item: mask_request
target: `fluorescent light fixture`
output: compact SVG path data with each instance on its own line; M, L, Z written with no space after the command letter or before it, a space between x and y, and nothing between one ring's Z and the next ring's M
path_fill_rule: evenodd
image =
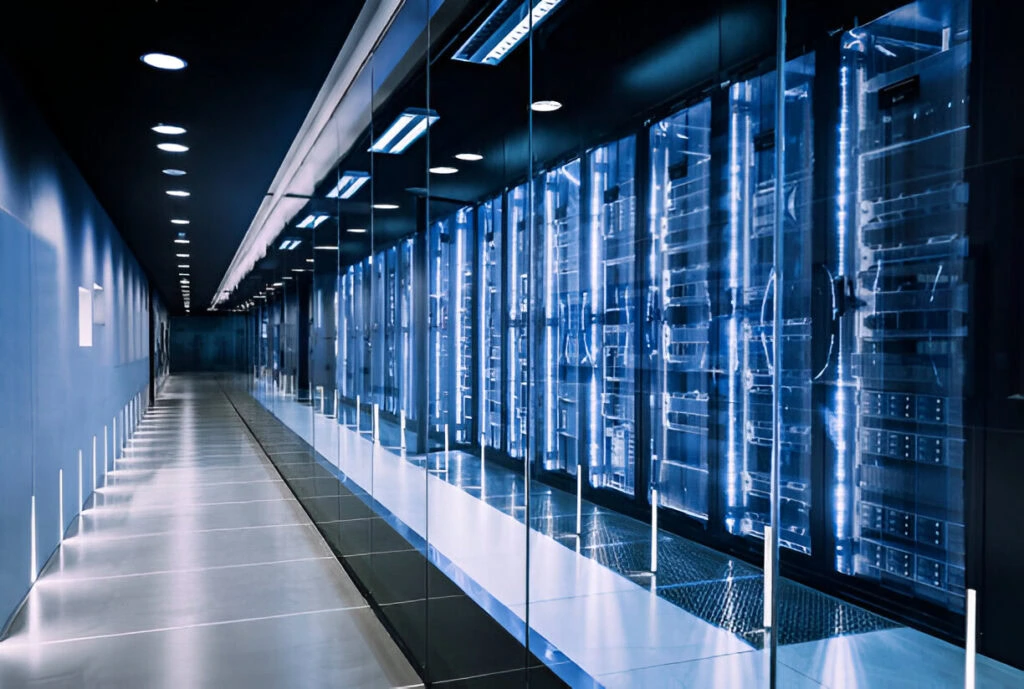
M301 268L292 268L291 271L294 272L308 272L307 269ZM308 261L312 259L307 259Z
M190 148L182 144L170 142L163 142L158 144L157 143L157 148L165 152L180 153L187 152Z
M183 176L187 174L186 171L172 168L162 170L163 174L170 176Z
M185 253L179 253L175 255L178 258L189 258L191 254Z
M282 282L276 282L272 284L275 287L282 287L284 283Z
M342 175L335 187L327 194L327 198L332 198L349 199L371 178L368 172L346 171Z
M366 228L348 228L346 232L360 234L368 232Z
M185 133L186 129L182 127L174 125L160 124L152 127L152 131L162 135L180 135Z
M190 192L183 190L167 190L166 194L173 197L182 197L182 198L190 196Z
M329 216L320 214L309 214L301 222L297 224L297 227L303 229L315 228L328 219Z
M476 153L457 153L454 157L459 160L470 162L476 162L482 160L484 156L480 154Z
M561 0L504 0L487 18L453 56L454 60L490 65L497 65L515 49L529 34L532 26L534 30L542 22L561 4Z
M322 250L337 251L339 246L333 245L317 245L313 247L316 250Z
M562 108L562 103L554 100L539 100L531 104L531 109L536 112L553 112Z
M396 210L400 207L396 204L386 203L375 203L372 207L377 210Z
M432 174L447 175L454 174L458 172L457 168L449 166L436 166L429 169Z
M308 263L314 263L315 261L315 259L311 258L307 258L306 261Z
M180 238L176 238L178 239L174 239L174 243L179 244L189 244L191 240Z
M294 239L286 238L281 242L279 246L279 250L293 250L298 247L301 243L301 239Z
M186 219L171 219L171 223L177 225L189 225L190 221Z
M178 57L163 53L153 52L142 55L140 59L146 64L157 69L174 71L184 69L187 65L186 61Z
M189 277L189 273L187 272L181 272L177 274L180 277Z
M401 154L414 142L425 133L428 127L439 120L439 116L435 111L421 108L406 108L371 146L369 152L392 154Z
M190 269L190 265L186 264L178 264L177 268L178 267L180 269Z
M293 276L284 276L282 279L286 281L288 280L292 280L294 279Z

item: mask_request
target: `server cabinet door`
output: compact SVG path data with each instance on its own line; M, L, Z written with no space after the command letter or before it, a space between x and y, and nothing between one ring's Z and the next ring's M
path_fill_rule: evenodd
M705 100L654 125L650 130L651 194L649 229L651 236L651 275L645 307L645 349L652 374L652 463L650 497L652 504L676 510L702 520L708 517L709 427L709 399L712 373L709 242L711 100Z
M452 423L455 443L468 443L472 441L473 411L473 300L474 291L473 258L475 248L473 226L473 213L471 208L462 208L455 214L453 229L450 283L453 289L452 300L451 338L454 369L454 399Z
M779 536L782 546L810 553L812 384L811 359L811 275L813 143L812 84L814 73L814 55L807 55L786 64L786 144L782 218L783 265L773 265L776 222L775 193L776 127L775 105L777 74L773 72L730 86L729 227L727 241L727 280L735 305L727 326L730 367L729 406L731 410L724 481L726 488L726 527L731 533L762 538L770 519L771 473L774 436L772 390L774 376L781 376L782 414L779 454L780 512ZM773 332L772 314L775 300L781 298L782 333ZM781 296L775 287L781 282Z
M592 150L587 157L587 204L583 294L581 308L582 315L581 360L586 408L589 472L591 486L611 488L633 495L636 464L636 322L640 301L636 292L635 174L636 138L630 137Z
M454 217L447 217L431 224L428 239L429 302L429 338L428 349L431 360L428 377L429 381L428 420L431 433L437 435L430 447L435 447L446 432L450 432L451 374L451 331L449 320L451 293L450 289L452 232L454 228Z
M542 395L542 464L544 469L562 471L575 475L579 464L581 400L585 398L581 384L581 371L585 363L582 348L584 334L583 295L581 280L580 163L577 159L544 174L536 200L538 204L538 217L542 218L541 232L534 249L543 255L543 292L541 306L543 313L542 378L539 390Z
M505 346L508 352L507 363L508 454L515 458L525 458L528 450L530 374L529 320L530 314L530 211L528 207L530 196L529 184L523 184L511 190L508 195L509 230L508 249L508 320Z
M417 385L423 384L414 373L413 362L413 275L415 239L411 237L404 240L398 248L399 263L398 268L398 340L397 347L399 399L399 413L404 412L408 421L417 418L415 402Z
M504 259L502 249L502 196L482 203L477 210L477 228L479 247L478 318L479 339L478 426L482 442L491 448L502 449L502 344L503 340L502 311Z
M968 194L964 171L968 123L967 78L970 55L968 2L959 0L913 3L844 35L840 72L840 186L837 209L838 240L845 249L838 267L848 290L835 413L838 426L836 462L845 501L837 506L837 568L877 580L883 585L958 611L964 609L965 565L963 493L964 430L963 425L964 346L967 334L966 221Z

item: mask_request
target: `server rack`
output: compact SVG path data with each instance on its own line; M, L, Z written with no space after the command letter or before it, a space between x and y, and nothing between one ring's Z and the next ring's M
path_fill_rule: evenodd
M652 503L704 520L708 519L709 439L709 403L712 386L710 248L709 224L711 167L710 144L711 104L708 98L650 127L651 193L649 228L651 239L651 273L645 307L645 349L653 377L651 395L651 483L648 496Z
M370 386L367 401L384 409L387 368L387 303L386 262L383 255L379 253L367 258L366 273L369 277L369 329L367 338L370 357Z
M396 356L398 396L398 412L404 412L409 422L419 418L415 404L417 387L419 383L413 369L414 356L413 351L414 326L413 313L414 286L413 279L413 271L415 251L415 237L408 237L400 242L396 249L397 257L397 351Z
M535 245L537 252L543 251L543 270L540 274L544 292L538 313L543 319L543 377L536 389L543 393L543 468L550 471L564 471L575 475L578 467L581 435L581 401L586 397L581 385L581 370L585 363L583 344L585 331L581 269L580 160L576 159L544 174L538 181L538 192L536 196L539 235Z
M593 487L610 488L629 494L634 491L636 468L636 397L638 393L636 362L636 318L640 296L636 292L635 173L636 137L628 137L590 151L587 157L588 235L582 243L587 252L585 289L581 307L583 323L581 363L589 373L582 382L587 406L589 480Z
M836 518L850 524L837 539L839 569L877 580L883 585L957 611L963 610L965 581L963 408L968 294L966 269L968 192L964 170L968 130L967 79L970 58L969 5L963 0L934 5L912 4L844 35L840 68L840 159L837 231L844 250L836 270L849 277L853 307L844 319L838 395L834 403L844 436L837 452L837 473L847 500L838 506Z
M530 221L531 215L528 205L530 200L530 189L527 183L516 187L508 193L508 298L506 304L508 311L506 347L508 352L507 360L508 402L507 406L508 422L507 453L513 458L525 459L529 446L529 402L531 365L529 339L531 255Z
M504 271L503 232L503 198L499 196L481 204L476 211L480 265L478 306L479 340L478 427L482 442L491 448L503 449L503 398L502 387L503 375L502 356L504 333L502 325L502 309Z
M473 416L473 340L474 334L473 319L474 273L473 269L475 245L472 208L462 208L455 215L451 275L451 283L453 290L452 336L454 357L454 441L460 443L472 442Z
M814 75L814 55L805 55L786 64L786 148L782 228L783 253L782 280L778 281L773 261L776 222L775 201L776 119L775 106L776 72L731 85L729 95L729 224L726 275L735 306L727 324L728 336L721 340L729 349L729 408L736 418L728 421L725 476L727 529L734 534L763 537L765 523L770 521L773 426L772 384L775 376L781 376L783 413L780 446L780 544L805 553L810 553L812 384L811 359L811 276L813 147L812 86ZM776 339L771 316L779 282L783 284L781 303L783 326L781 356L777 356Z
M399 397L399 368L400 364L399 321L399 282L398 247L391 247L377 254L377 260L381 265L379 269L383 272L383 356L384 373L383 378L383 396L382 411L394 414L398 413Z
M451 252L454 218L448 217L432 223L428 235L429 305L429 354L431 358L428 375L430 388L428 415L430 431L436 433L445 433L450 422L451 392L451 344L450 340L451 326L449 320L450 300Z

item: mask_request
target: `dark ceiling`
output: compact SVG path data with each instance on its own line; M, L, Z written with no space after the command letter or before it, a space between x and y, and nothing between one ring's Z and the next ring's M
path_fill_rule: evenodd
M20 2L4 9L4 34L0 49L150 276L174 313L183 309L173 239L179 230L189 232L193 312L206 308L362 6L364 0L292 0L272 3L196 0L138 0L131 2ZM140 55L154 50L185 58L189 67L179 72L158 71L140 62ZM177 137L160 136L149 129L159 123L182 125L188 133ZM174 140L191 147L181 155L157 150L157 142ZM191 191L190 199L172 199L164 191L177 187ZM185 169L188 176L174 179L160 173L166 167ZM191 220L187 228L170 225L172 216Z

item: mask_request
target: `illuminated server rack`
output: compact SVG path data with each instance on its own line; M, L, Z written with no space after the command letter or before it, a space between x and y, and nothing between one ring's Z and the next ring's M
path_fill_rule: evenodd
M473 217L472 208L462 208L453 214L433 223L428 238L429 267L429 354L431 358L429 416L432 431L442 434L447 425L451 441L463 443L469 442L472 429L472 382L473 254L474 248Z
M840 487L850 500L836 518L853 527L837 536L841 569L880 580L882 585L962 611L965 583L963 395L968 294L966 270L968 190L964 170L968 128L967 77L970 57L969 4L951 1L929 9L913 4L845 34L840 67L839 181L838 228L844 252L838 269L852 281L856 304L846 320L840 397L834 402L850 439L837 452L837 464L849 483Z
M710 166L711 100L704 100L652 126L650 133L651 187L649 230L651 236L650 279L645 307L645 349L652 373L651 408L651 501L705 521L708 516L708 489L709 467L708 442L712 363L710 347L711 321L709 209L710 205Z
M806 553L810 553L812 388L811 355L811 283L813 130L811 87L814 76L814 55L807 55L786 64L786 166L783 190L782 240L785 248L782 269L782 355L778 358L773 323L777 278L773 262L775 238L776 72L731 85L729 92L729 165L728 198L729 220L725 272L734 304L723 341L728 350L725 366L729 380L729 415L725 449L726 529L735 534L763 537L765 524L770 521L773 420L772 386L775 375L781 376L783 414L780 454L780 544Z
M538 180L537 217L542 218L536 248L542 250L543 264L538 274L543 280L543 299L541 306L543 333L542 355L543 367L539 389L543 390L543 467L547 470L561 470L575 475L579 458L581 404L581 370L586 363L583 349L584 321L581 273L580 160L576 159L546 173Z
M414 294L413 271L415 252L415 239L411 236L401 241L396 249L397 257L397 319L396 323L397 349L396 357L398 394L398 408L395 413L405 412L408 421L419 418L415 407L416 392L420 384L414 371L414 335L413 318Z
M591 371L585 388L589 431L589 479L592 486L615 489L632 495L635 484L637 446L636 429L636 316L640 299L636 289L635 174L636 138L630 137L589 151L586 159L587 237L584 244L588 252L585 289L582 306L583 325L581 363Z
M370 374L370 383L369 394L366 401L384 408L385 403L386 376L388 367L387 356L387 300L386 267L383 254L379 253L367 258L366 274L369 278L369 314L369 327L367 339L369 348Z
M503 198L499 196L483 203L476 210L477 228L479 247L479 266L478 277L479 293L477 305L479 312L479 341L478 428L481 435L481 442L492 448L501 449L504 424L502 394L503 373L502 346L504 338L502 301L504 293L502 288L504 273L503 244Z
M508 427L507 452L512 458L525 459L529 446L530 421L529 402L531 365L529 336L531 259L530 222L531 215L528 205L530 201L530 189L528 184L522 184L508 192L508 292L506 306L508 313L506 342L507 360L507 402Z
M384 292L381 296L383 315L383 393L382 410L394 414L398 413L400 382L399 302L399 282L398 247L391 247L377 255L375 262L380 264L378 268L384 278L380 281Z

